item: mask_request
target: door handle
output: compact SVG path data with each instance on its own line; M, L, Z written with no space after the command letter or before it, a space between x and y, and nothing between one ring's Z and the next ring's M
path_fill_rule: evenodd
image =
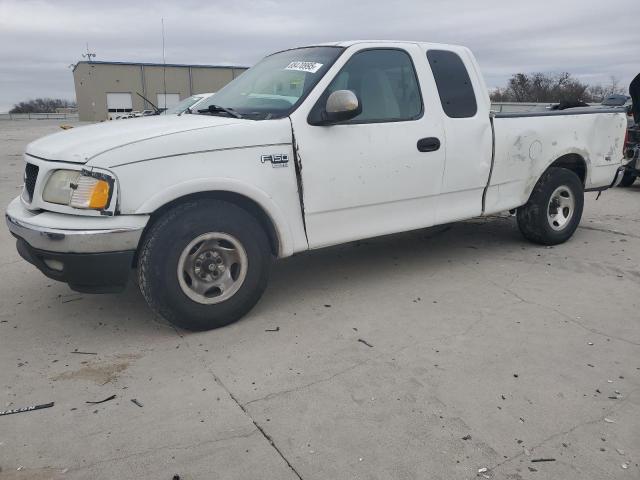
M430 152L437 151L440 147L440 140L435 137L429 137L418 140L417 145L417 149L421 152Z

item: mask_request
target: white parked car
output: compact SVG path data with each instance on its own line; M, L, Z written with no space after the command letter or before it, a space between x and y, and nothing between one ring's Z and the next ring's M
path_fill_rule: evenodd
M175 105L161 112L162 115L170 115L181 114L189 110L195 111L198 107L198 105L204 102L215 94L215 92L209 93L195 94L191 96L186 98Z
M581 220L584 192L609 188L621 180L626 114L618 109L572 109L568 111L492 114L484 80L472 52L464 47L416 42L355 41L292 49L270 55L188 114L155 116L139 122L114 122L76 128L47 136L26 146L25 190L8 206L6 219L21 255L47 275L85 293L121 290L135 267L140 288L150 307L176 325L193 329L210 329L233 322L249 312L265 290L272 260L312 249L515 209L520 232L532 242L549 245L569 240Z

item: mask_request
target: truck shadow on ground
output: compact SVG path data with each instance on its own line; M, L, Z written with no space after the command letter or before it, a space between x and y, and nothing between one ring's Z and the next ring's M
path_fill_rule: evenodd
M505 252L518 251L524 248L542 248L525 241L520 235L512 217L492 217L477 219L375 238L303 253L275 262L268 287L261 301L241 322L250 322L252 318L269 315L282 310L292 298L307 298L327 290L341 290L357 284L360 288L375 285L392 275L403 274L424 274L425 278L446 274L453 264L469 264L469 268L479 260L500 261ZM94 295L76 294L83 299L83 308L97 308L110 313L112 318L117 315L119 323L128 330L157 331L173 329L164 319L156 317L147 306L132 275L131 281L124 293L112 295Z
M303 253L275 263L268 288L262 300L250 315L258 314L265 315L276 309L293 296L300 298L317 294L319 291L348 289L355 284L365 288L386 281L390 276L401 274L431 277L447 274L453 264L473 265L482 260L502 261L502 256L509 251L520 251L524 248L544 248L528 242L521 237L513 218L505 216L471 220L360 241Z

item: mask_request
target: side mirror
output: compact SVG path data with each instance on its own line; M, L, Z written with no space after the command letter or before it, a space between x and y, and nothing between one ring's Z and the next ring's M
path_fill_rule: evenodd
M331 93L327 99L325 108L321 114L321 118L317 120L314 124L319 125L329 125L348 120L358 116L362 111L362 107L355 93L350 90L338 90Z

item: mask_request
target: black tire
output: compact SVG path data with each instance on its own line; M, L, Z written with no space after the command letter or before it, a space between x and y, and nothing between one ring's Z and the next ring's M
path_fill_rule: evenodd
M619 185L621 187L628 187L632 186L635 181L637 177L635 173L626 170L621 181Z
M517 223L520 231L524 237L533 242L544 245L555 245L567 241L573 234L579 225L584 205L584 189L579 177L573 172L564 168L550 167L538 181L526 205L517 210ZM552 196L557 189L562 187L568 189L573 196L574 208L571 216L563 226L554 228L548 216Z
M157 313L176 326L197 331L213 329L227 325L243 317L258 302L266 287L273 257L271 253L268 237L257 219L237 205L224 201L209 199L200 199L181 204L165 212L153 225L145 236L139 256L138 267L138 277L140 289L149 306ZM247 264L246 273L240 287L230 298L215 304L205 304L195 301L185 294L178 279L178 263L183 252L190 243L199 236L210 232L218 232L233 236L242 246L246 254Z

